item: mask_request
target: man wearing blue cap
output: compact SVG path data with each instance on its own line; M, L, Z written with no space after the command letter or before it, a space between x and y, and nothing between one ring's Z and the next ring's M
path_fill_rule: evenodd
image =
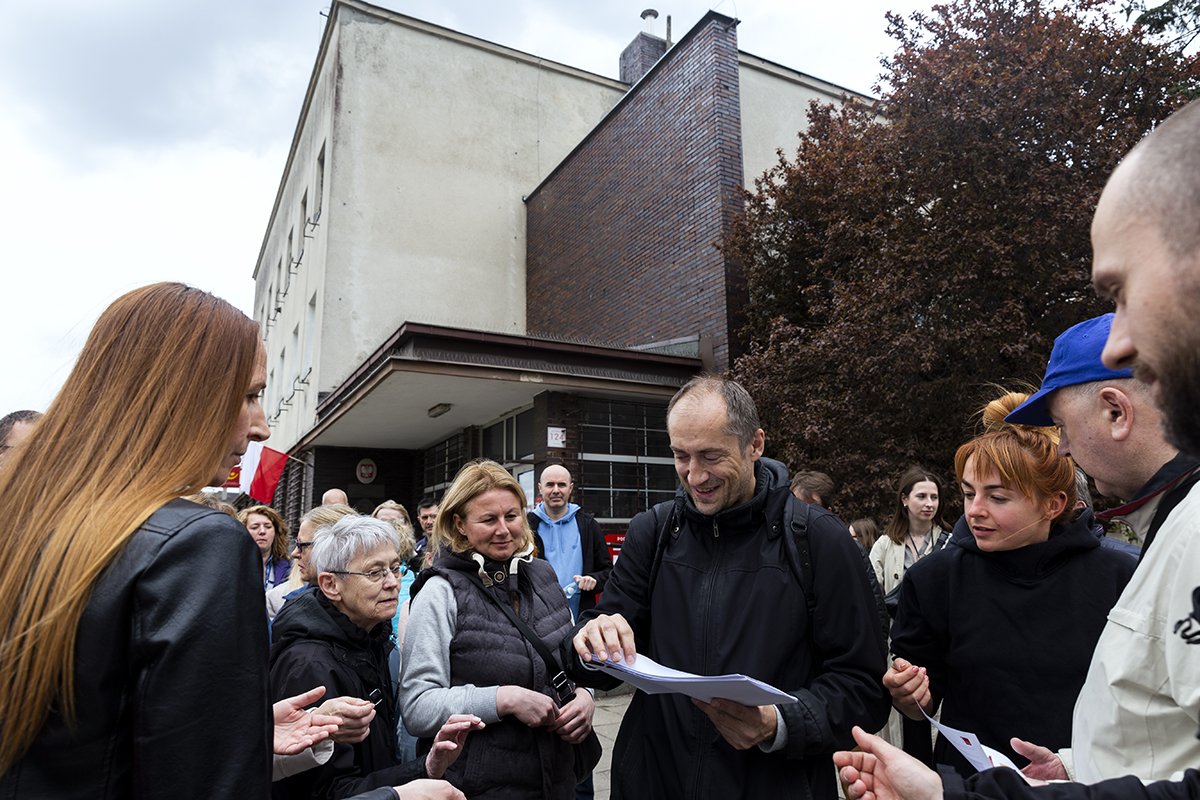
M1130 368L1114 370L1102 364L1101 355L1115 315L1109 313L1075 325L1057 337L1040 389L1005 418L1009 423L1060 427L1060 452L1073 458L1095 482L1100 494L1123 501L1123 505L1097 515L1112 528L1131 531L1138 542L1148 545L1170 512L1200 478L1200 460L1182 453L1165 439L1161 415L1146 384L1135 379Z
M917 800L1002 798L1012 800L1195 800L1200 796L1200 746L1200 520L1200 487L1194 487L1161 525L1116 607L1112 609L1075 710L1073 741L1088 741L1090 753L1075 752L1075 766L1082 780L1108 779L1089 785L1066 783L1032 788L1010 769L988 769L970 779L966 787L944 785L938 775L882 740L856 729L853 734L862 751L835 754L850 800ZM1168 440L1185 452L1200 457L1200 272L1200 101L1193 101L1158 126L1122 161L1104 189L1093 220L1093 283L1099 293L1114 299L1117 310L1102 353L1103 363L1114 370L1132 367L1138 378L1148 384L1165 421ZM1139 779L1169 777L1146 785Z
M1005 418L1009 423L1060 427L1060 452L1070 455L1095 481L1101 493L1127 502L1103 516L1121 519L1145 541L1145 555L1169 515L1200 479L1200 461L1166 442L1161 416L1146 385L1134 378L1131 368L1110 369L1100 360L1115 315L1109 313L1073 326L1056 339L1040 389ZM1140 571L1117 603L1093 655L1090 671L1075 706L1071 749L1056 754L1026 743L1014 748L1033 762L1025 771L1035 777L1049 779L1077 778L1089 782L1131 773L1147 778L1164 778L1200 759L1200 742L1190 735L1179 737L1180 730L1193 731L1196 700L1200 698L1200 683L1154 668L1168 663L1164 653L1146 654L1143 643L1155 641L1129 619L1168 613L1166 588ZM1194 536L1200 528L1200 519L1174 521L1173 538ZM1151 708L1158 724L1146 725L1147 707ZM1171 739L1164 743L1159 732Z

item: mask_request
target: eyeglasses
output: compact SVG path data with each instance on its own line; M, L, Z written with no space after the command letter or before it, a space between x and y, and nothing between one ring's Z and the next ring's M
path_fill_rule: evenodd
M302 554L305 548L312 547L315 542L303 542L293 539L292 542L292 548L299 550Z
M330 571L334 574L341 575L358 575L366 578L373 583L381 583L384 579L385 575L389 574L398 579L407 573L407 567L403 564L398 565L386 568L377 568L366 572L354 571Z

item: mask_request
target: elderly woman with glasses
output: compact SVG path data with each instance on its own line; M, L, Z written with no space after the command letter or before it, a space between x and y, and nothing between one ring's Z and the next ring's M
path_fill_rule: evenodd
M404 649L399 703L409 732L429 738L448 713L469 713L482 718L489 728L468 741L463 758L447 772L448 780L473 800L496 798L574 798L577 779L572 745L582 743L591 731L594 705L589 692L554 682L557 676L527 636L539 638L551 656L571 627L571 614L552 567L544 560L533 558L533 536L526 519L524 492L517 480L495 462L483 461L464 465L443 500L433 531L434 562L416 581Z
M297 595L304 589L315 583L316 573L311 570L308 557L318 531L324 527L331 526L344 517L357 513L352 507L342 504L334 504L325 506L317 506L302 517L297 533L290 543L290 555L292 559L292 567L287 581L266 592L266 600L268 617L272 621L287 600Z
M274 620L270 675L272 695L277 699L297 694L293 687L323 685L329 694L365 698L375 704L376 716L365 738L356 743L336 742L330 759L321 766L275 783L274 798L340 798L375 788L400 785L423 778L439 778L458 753L467 731L483 725L471 716L452 717L441 729L427 759L400 764L396 757L394 687L388 670L388 655L392 647L390 621L396 610L401 564L399 537L391 524L368 517L346 516L331 526L319 530L307 555L316 590L299 594L286 603Z

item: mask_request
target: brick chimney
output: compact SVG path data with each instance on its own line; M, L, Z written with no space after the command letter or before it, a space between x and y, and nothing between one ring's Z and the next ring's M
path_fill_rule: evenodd
M653 22L658 18L658 12L653 9L645 9L640 16L645 21L645 30L639 33L629 45L625 48L620 57L620 68L619 77L622 82L630 84L636 83L657 61L667 50L668 42L652 33Z

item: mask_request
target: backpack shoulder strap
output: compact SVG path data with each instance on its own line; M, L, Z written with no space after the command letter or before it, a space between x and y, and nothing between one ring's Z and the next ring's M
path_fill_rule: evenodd
M655 521L656 540L646 592L647 599L651 596L665 550L671 539L679 535L683 506L683 497L677 494L673 500L656 504L652 509Z
M814 590L813 567L808 529L809 525L810 505L793 497L788 499L784 512L784 526L791 534L790 538L794 546L788 549L789 554L795 561L793 568L805 597L810 624L816 605L816 599Z

